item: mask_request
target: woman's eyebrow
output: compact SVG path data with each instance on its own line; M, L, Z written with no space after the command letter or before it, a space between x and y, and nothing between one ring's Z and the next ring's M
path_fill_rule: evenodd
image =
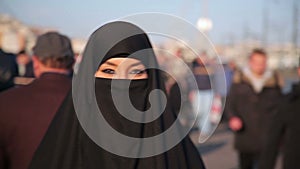
M113 66L119 66L117 64L107 61L103 64L107 64Z
M139 66L140 65L144 65L140 62L136 62L138 63L134 63L130 65L130 67Z

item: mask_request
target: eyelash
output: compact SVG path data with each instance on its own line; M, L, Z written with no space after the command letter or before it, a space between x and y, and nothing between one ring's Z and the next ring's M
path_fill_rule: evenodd
M147 71L145 70L143 70L135 69L131 71L130 70L129 74L143 74ZM108 74L113 74L116 72L112 69L103 69L102 72Z
M114 74L116 72L114 70L110 69L103 69L102 72L108 74Z
M135 69L130 72L128 73L131 74L143 74L147 71L143 70Z

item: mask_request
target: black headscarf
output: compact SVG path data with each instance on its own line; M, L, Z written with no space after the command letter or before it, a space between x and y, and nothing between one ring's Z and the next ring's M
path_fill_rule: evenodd
M112 153L97 145L86 133L83 129L77 117L74 106L74 102L71 93L65 100L51 124L30 165L30 169L54 169L58 168L63 169L99 169L99 168L112 169L203 169L204 165L198 152L191 141L188 136L168 151L154 156L142 158L133 158L123 157ZM154 89L159 89L166 94L159 69L147 69L148 78L139 80L115 79L118 85L112 85L113 79L95 78L95 94L98 106L103 116L110 126L119 132L130 137L141 138L145 138L157 135L167 130L173 123L176 119L176 115L172 112L168 100L166 107L160 107L163 98L159 96L153 100L157 103L149 102L149 93ZM157 67L157 62L150 42L146 34L138 27L130 23L118 21L106 24L94 32L90 38L82 58L85 59L95 57L99 59L89 62L94 64L93 70L96 71L100 65L110 58L119 57L131 57L137 59L147 67ZM117 91L117 99L126 99L126 92L123 87L130 81L129 94L130 101L135 108L140 111L147 111L152 106L157 106L152 111L158 111L163 108L164 112L158 118L153 121L145 123L138 123L129 120L119 113L113 102L111 90ZM121 103L120 107L125 115L130 115L130 111L126 112L128 105ZM143 149L143 144L130 146L139 149ZM110 48L105 54L98 48ZM134 53L144 49L151 49L141 53ZM115 43L117 38L124 37L125 33L125 38L121 39ZM81 71L86 67L80 67L79 71ZM110 140L113 147L114 140ZM178 131L180 134L180 126L178 126Z

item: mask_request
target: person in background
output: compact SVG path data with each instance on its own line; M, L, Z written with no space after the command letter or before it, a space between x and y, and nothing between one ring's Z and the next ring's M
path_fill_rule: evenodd
M189 99L189 95L192 90L192 85L194 76L190 75L189 75L188 71L190 71L190 67L189 67L187 62L185 62L183 49L179 48L178 48L175 53L172 59L171 60L167 62L168 66L168 68L171 73L176 79L170 76L168 82L172 82L170 84L169 94L168 96L172 106L172 110L177 113L178 115L181 109L183 115L180 119L181 124L186 127L189 126L193 125L191 121L195 115L193 112L193 107L190 100ZM181 91L179 87L179 86L181 86Z
M0 169L27 169L34 154L55 114L71 88L71 82L72 80L69 75L72 71L72 67L74 62L74 55L71 44L70 39L65 36L55 32L49 32L38 37L37 41L33 49L33 63L34 73L37 78L29 85L17 87L6 91L0 94Z
M299 147L300 139L299 135L300 131L300 122L299 124L300 116L300 81L299 83L294 84L291 92L285 97L283 102L279 110L276 114L271 120L272 121L267 136L267 140L264 147L259 166L259 169L274 169L276 159L280 145L283 140L283 169L293 169L300 168L300 162L299 164L300 154L300 145ZM299 57L298 75L300 78L300 59Z
M18 75L18 69L16 61L16 56L12 54L4 52L0 47L0 92L1 92L9 88L14 86L14 80L13 82L14 77Z
M18 68L19 76L26 77L34 77L33 67L33 63L31 59L28 55L25 50L23 50L19 52L17 56L16 60L18 64Z
M233 76L233 80L231 88L228 95L226 106L226 112L229 119L229 126L235 135L235 148L239 154L239 163L241 169L253 169L257 167L258 161L263 147L263 143L267 134L267 128L268 128L270 119L275 112L278 104L282 95L281 92L282 81L278 73L270 70L267 67L267 55L263 49L254 49L250 55L248 61L248 66L241 70L235 72Z
M227 96L231 86L232 82L233 75L236 69L235 64L233 60L231 60L229 61L219 65L216 65L214 77L214 84L216 88L216 93L218 93L220 98L220 102L225 104ZM225 113L222 115L222 110L220 110L219 117L221 114L222 116L221 119L223 123L224 122L227 121L226 113Z
M195 59L192 64L194 76L197 84L198 89L192 89L192 91L189 96L194 108L195 109L198 116L198 120L197 118L198 124L199 135L198 142L200 143L206 140L211 133L212 131L212 125L210 121L211 117L210 115L211 109L211 102L214 98L214 94L212 88L210 78L214 79L213 78L214 70L212 66L209 62L209 59L206 52L205 51L200 54L200 57L195 58Z
M233 75L236 69L236 65L235 61L231 60L228 63L223 65L224 69L225 76L226 82L226 92L222 93L221 91L220 93L222 96L223 100L227 97L227 93L230 89L232 83Z
M26 85L32 82L34 79L33 63L31 58L30 57L26 52L27 51L23 50L19 52L16 59L18 66L18 76L14 78L14 81L15 85Z

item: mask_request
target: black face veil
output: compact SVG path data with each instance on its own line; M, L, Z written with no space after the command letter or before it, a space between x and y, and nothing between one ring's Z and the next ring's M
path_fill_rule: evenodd
M87 97L85 101L90 102L91 97L95 97L100 111L103 116L110 126L120 133L129 137L142 138L151 137L162 133L168 129L176 119L176 115L171 110L168 101L166 107L160 107L163 98L157 96L154 100L155 104L149 102L149 94L153 89L158 89L166 93L162 80L160 71L154 68L158 67L156 59L150 42L143 30L130 23L117 21L102 26L91 35L83 55L83 61L85 66L80 66L79 74L89 69L91 73L83 77L89 80L93 79L94 86L88 86L95 88L94 93L85 93ZM100 168L111 169L200 169L204 168L201 158L193 144L187 136L175 146L167 151L154 156L143 158L133 158L125 157L114 154L99 146L95 142L85 131L82 126L84 125L89 126L89 121L96 118L98 114L91 112L86 112L85 119L85 123L79 122L75 109L76 104L81 104L69 94L54 118L42 142L36 152L30 166L31 169L38 169L42 168L51 169L96 169ZM116 79L118 85L112 85L112 79L94 78L94 73L103 62L111 58L120 56L125 57L130 57L139 60L147 67L155 67L147 70L148 78L139 80ZM116 97L120 99L126 99L126 94L129 93L129 99L134 108L142 112L152 110L146 113L154 114L163 109L163 113L154 120L150 122L142 123L138 123L125 118L118 110L114 104L112 90L117 91ZM130 116L130 112L126 105L121 104L119 108L121 108L124 114ZM134 149L141 150L145 145L139 144L137 145L128 145ZM104 132L98 127L94 128L95 133L100 132ZM125 92L123 87L129 82L129 87ZM73 94L79 89L73 86ZM111 139L111 146L114 147L114 139ZM103 139L105 132L98 139ZM83 84L86 81L81 80Z

